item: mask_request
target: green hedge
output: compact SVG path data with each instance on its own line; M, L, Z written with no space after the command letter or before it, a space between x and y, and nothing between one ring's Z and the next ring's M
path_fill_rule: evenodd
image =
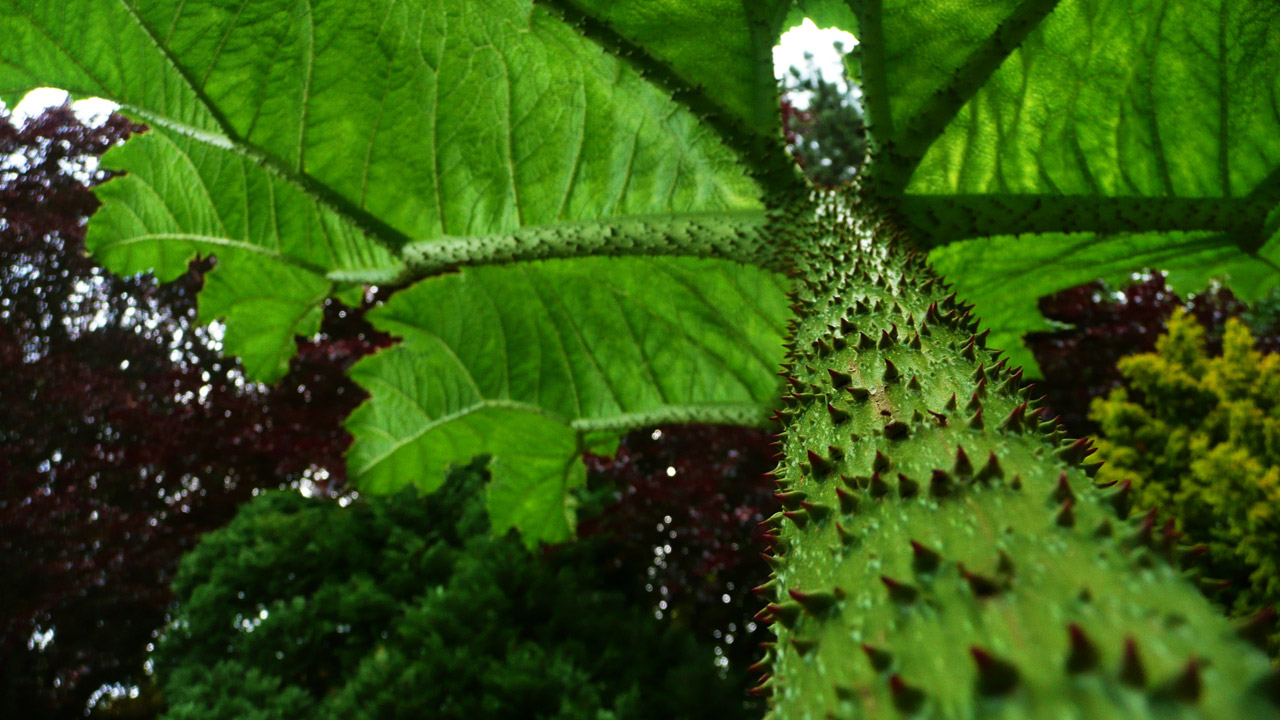
M603 720L637 718L741 718L742 696L717 675L711 649L655 619L646 601L606 584L589 542L561 548L534 562L515 537L491 537L478 499L478 472L456 473L442 492L422 499L413 494L354 501L349 507L288 492L267 493L248 504L228 527L210 534L185 558L173 586L180 604L154 656L156 675L168 705L167 720L377 719L420 718Z

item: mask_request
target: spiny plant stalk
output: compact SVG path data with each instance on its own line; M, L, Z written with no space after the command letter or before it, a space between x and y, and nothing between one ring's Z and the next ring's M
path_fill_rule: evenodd
M770 697L772 719L936 717L953 718L1274 717L1275 684L1266 657L1239 635L1201 593L1181 563L1196 550L1182 547L1153 511L1126 523L1128 487L1096 488L1089 440L1066 440L1056 423L1042 423L1020 375L985 346L978 320L887 220L867 210L857 195L818 195L815 219L793 292L796 314L784 376L790 391L782 410L781 463L775 471L783 511L770 519L772 579L756 590L769 602L758 617L773 624L778 637L758 667L766 676L755 692Z

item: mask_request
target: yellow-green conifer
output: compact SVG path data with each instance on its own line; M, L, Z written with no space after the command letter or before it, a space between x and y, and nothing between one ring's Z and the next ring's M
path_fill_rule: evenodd
M1160 516L1174 518L1183 540L1208 546L1202 562L1206 575L1230 582L1222 597L1236 614L1248 613L1280 600L1280 355L1259 353L1249 329L1235 318L1227 322L1221 356L1209 356L1202 326L1180 310L1170 320L1167 334L1159 339L1155 352L1130 356L1119 363L1127 385L1093 402L1091 417L1101 425L1100 456L1108 462L1099 472L1099 481L1132 482L1135 515L1158 507Z

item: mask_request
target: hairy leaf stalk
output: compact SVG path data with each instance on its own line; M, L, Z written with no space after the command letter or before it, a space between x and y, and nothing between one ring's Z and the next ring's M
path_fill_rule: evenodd
M1275 718L1275 682L1267 658L1204 597L1187 565L1198 549L1181 547L1172 527L1152 512L1128 518L1127 484L1104 489L1093 484L1089 442L1064 439L1055 423L1042 423L1020 373L985 346L978 320L891 225L852 196L818 196L794 293L796 317L784 374L790 393L784 402L778 499L786 509L769 520L774 573L758 591L769 601L759 618L772 623L778 635L759 667L767 676L756 692L770 696L773 718L1082 718L1148 717Z

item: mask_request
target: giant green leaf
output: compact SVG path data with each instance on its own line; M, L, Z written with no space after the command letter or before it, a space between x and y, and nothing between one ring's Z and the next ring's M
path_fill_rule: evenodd
M293 350L292 333L315 331L302 302L314 302L319 279L387 283L404 269L394 253L407 242L499 233L542 224L669 212L703 212L758 207L758 192L728 148L668 96L553 16L519 0L486 3L416 0L313 4L305 0L228 3L123 0L13 1L0 4L0 98L10 102L36 85L59 85L77 94L107 97L152 126L152 132L106 160L109 168L129 172L129 185L104 193L112 202L91 228L91 244L109 268L126 273L152 268L169 278L195 253L214 253L229 269L244 252L246 273L277 261L314 276L304 294L297 283L273 284L266 278L236 283L279 312L253 318L255 329L235 329L251 314L227 315L230 338L254 336L255 342L230 344L263 379L278 377Z
M403 339L401 343L358 363L352 375L371 395L347 423L356 440L348 456L352 471L366 489L388 493L410 484L429 490L442 483L447 466L465 463L477 454L494 454L490 507L497 530L518 526L528 542L564 540L573 526L565 492L585 479L577 457L587 436L664 422L693 421L763 424L779 390L774 370L782 356L782 334L787 316L783 283L772 273L708 259L589 258L470 269L420 282L369 315L377 327Z
M52 5L34 0L14 0L0 14L6 43L0 51L0 89L7 95L43 82L109 98L157 124L190 126L219 135L235 149L256 148L279 172L386 226L386 241L509 230L524 225L635 212L675 211L756 204L755 189L735 172L735 160L697 120L560 21L520 0L477 3L427 0L313 3L300 0L218 3L73 0Z
M1247 196L1280 165L1280 109L1274 99L1280 84L1280 7L1273 3L1190 0L1154 0L1150 2L1062 2L978 90L932 146L908 186L908 192L1082 195L1141 197L1219 198Z
M1022 333L1044 325L1035 304L1037 297L1098 276L1117 277L1153 264L1175 271L1174 278L1220 278L1247 292L1271 283L1275 269L1261 253L1265 215L1280 197L1280 82L1280 6L1269 2L1154 0L1097 3L1078 0L937 1L867 0L851 3L861 14L862 70L873 131L881 145L880 167L871 171L874 188L902 194L900 218L927 248L964 241L933 256L978 305L978 312L1011 347Z

